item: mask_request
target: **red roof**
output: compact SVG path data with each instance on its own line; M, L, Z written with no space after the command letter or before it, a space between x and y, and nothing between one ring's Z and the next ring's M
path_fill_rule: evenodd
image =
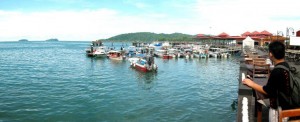
M245 39L247 37L241 36L231 36L228 38L233 39Z
M204 34L197 34L197 37L204 37Z
M269 32L265 30L263 31L259 34L266 35L272 36L270 35L273 35Z
M250 34L252 35L259 35L261 34L257 31L255 31Z
M220 34L219 33L218 37L226 37L230 36L226 33L224 32Z
M242 36L248 36L252 34L248 31L244 33L243 32Z
M197 34L196 38L203 39L208 39L212 37L204 34Z

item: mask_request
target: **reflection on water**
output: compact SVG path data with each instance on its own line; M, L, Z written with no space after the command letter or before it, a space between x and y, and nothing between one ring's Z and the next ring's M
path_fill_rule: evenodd
M154 83L155 83L154 81L156 80L157 72L142 72L137 70L133 68L131 69L135 71L133 72L135 72L138 85L139 86L143 89L148 90L149 90L154 87Z
M124 60L114 60L108 59L106 60L110 60L109 61L112 66L117 68L121 66L122 67L125 65L126 61Z
M172 59L162 59L163 61L163 63L167 63L170 62L168 61Z
M232 111L237 111L238 103L238 99L236 99L232 101L231 108L232 106Z
M189 63L193 62L193 58L185 58L185 61L184 59L185 63ZM195 59L196 59L196 58L195 57Z

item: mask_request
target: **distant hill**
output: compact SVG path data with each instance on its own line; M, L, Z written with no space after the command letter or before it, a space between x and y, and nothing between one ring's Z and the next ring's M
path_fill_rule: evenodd
M55 38L51 38L51 39L44 40L47 41L59 41L59 40Z
M17 41L21 42L27 42L29 40L25 39L21 39Z
M121 34L104 40L107 41L137 41L144 42L161 41L193 41L193 39L194 35L191 35L179 33L167 34L162 34L164 33L159 34L148 32L136 32L138 33L133 33Z

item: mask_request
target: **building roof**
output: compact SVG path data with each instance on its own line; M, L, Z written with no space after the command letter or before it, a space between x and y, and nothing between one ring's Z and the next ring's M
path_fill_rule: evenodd
M260 33L260 34L269 36L273 35L271 33L265 30Z
M255 31L250 34L254 36L256 35L260 35L260 32L256 31Z
M223 32L217 36L220 37L229 37L229 35L227 33Z
M206 35L202 34L197 34L197 37L204 37Z
M252 32L252 33L248 31L243 33L241 36L231 36L224 32L223 32L220 34L216 36L203 34L196 34L198 35L194 38L197 38L203 40L211 39L214 40L214 39L219 40L219 39L224 40L236 40L240 41L244 39L248 36L250 36L252 39L257 40L265 40L267 38L271 38L269 37L273 35L269 32L265 30L261 32L255 31ZM300 35L300 32L299 33Z
M248 31L244 33L243 32L242 36L248 36L252 34Z

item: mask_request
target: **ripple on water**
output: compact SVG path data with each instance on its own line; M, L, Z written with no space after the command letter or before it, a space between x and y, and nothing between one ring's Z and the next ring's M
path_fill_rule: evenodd
M128 61L112 61L106 58L102 59L90 58L86 57L83 50L90 44L86 42L62 42L54 43L32 42L31 43L19 45L16 43L0 43L0 61L1 65L0 74L0 92L0 105L0 120L15 121L235 121L235 113L231 109L232 100L236 99L237 95L237 88L238 84L237 79L239 64L233 59L228 60L210 59L206 60L198 59L188 59L165 60L158 58L154 59L159 68L157 73L144 73L129 67Z

